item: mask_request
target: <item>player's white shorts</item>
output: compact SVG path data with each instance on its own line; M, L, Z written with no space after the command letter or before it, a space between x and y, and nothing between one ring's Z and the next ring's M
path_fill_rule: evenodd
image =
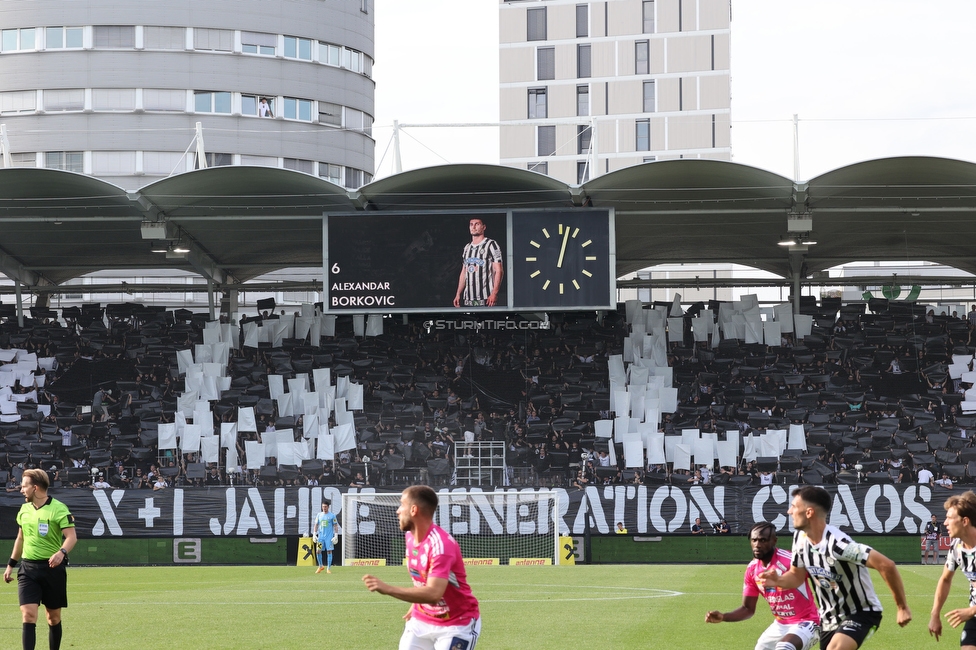
M820 634L820 627L812 622L807 622L788 624L775 621L764 631L756 643L755 650L775 650L776 644L785 636L789 634L797 636L803 644L801 650L809 650L818 642Z
M476 618L466 625L454 626L441 626L419 621L412 618L407 622L399 644L399 650L474 650L481 630L481 618Z

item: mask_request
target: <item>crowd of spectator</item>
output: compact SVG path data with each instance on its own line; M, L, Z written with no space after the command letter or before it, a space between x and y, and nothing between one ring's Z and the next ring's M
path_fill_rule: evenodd
M214 426L237 420L238 406L254 406L258 432L237 434L238 459L245 459L245 443L269 431L291 429L297 441L303 439L303 417L280 416L268 393L268 375L290 378L325 366L364 385L364 408L355 414L356 448L340 451L333 462L310 459L297 466L280 466L270 457L262 467L227 466L224 450L219 463L201 463L197 454L157 448L155 431L159 423L172 422L184 377L179 374L176 353L201 341L205 318L185 310L162 310L126 305L69 310L31 319L21 328L10 318L0 326L0 349L20 349L55 361L33 386L19 380L7 388L19 397L17 420L0 423L0 474L14 491L24 468L43 467L58 485L89 489L124 488L153 490L235 484L375 486L462 481L454 466L460 443L466 454L480 442L502 443L507 471L496 478L504 485L557 485L572 489L619 483L688 485L882 481L927 483L944 487L976 477L975 417L962 413L967 390L973 387L958 370L972 371L976 305L965 319L908 303L816 307L814 332L798 341L785 334L777 347L724 339L716 345L669 335L668 361L678 393L678 410L663 416L660 431L675 436L685 429L741 436L803 424L807 449L786 451L780 458L743 459L735 466L702 465L677 471L672 464L627 463L621 447L595 435L595 421L611 418L607 359L621 353L628 330L622 312L550 314L549 329L426 330L421 319L386 319L382 336L355 337L350 323L339 320L336 334L317 346L287 338L280 347L243 347L233 350L227 367L232 386L213 405ZM686 320L699 313L692 305Z

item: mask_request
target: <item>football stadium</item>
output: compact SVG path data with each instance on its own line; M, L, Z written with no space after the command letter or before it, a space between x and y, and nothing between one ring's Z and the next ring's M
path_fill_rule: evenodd
M585 164L575 185L523 167L453 163L373 178L372 3L266 3L177 1L164 8L106 3L10 3L0 41L0 492L0 550L10 558L1 594L0 649L51 639L72 648L127 649L147 644L223 649L329 645L348 649L394 647L402 635L412 589L429 589L410 618L449 616L448 592L484 622L449 647L518 648L610 647L751 648L774 619L765 602L749 617L737 610L759 584L744 577L751 560L798 543L810 585L818 599L849 591L852 579L803 558L809 521L824 521L848 564L862 564L857 602L885 620L868 644L894 650L931 642L926 620L947 557L956 558L944 503L967 493L976 481L976 257L976 164L946 158L910 156L866 160L802 181L705 155L653 159L598 175ZM428 576L424 563L438 543L462 571ZM829 502L797 501L794 491L816 486ZM942 609L955 610L967 601L958 583Z

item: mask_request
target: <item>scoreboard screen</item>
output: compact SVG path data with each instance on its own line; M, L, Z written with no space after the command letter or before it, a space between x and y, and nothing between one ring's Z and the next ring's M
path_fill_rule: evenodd
M325 251L324 275L326 312L387 313L434 311L503 311L543 309L610 309L615 304L612 212L608 210L568 209L558 210L469 211L426 213L364 213L326 216L324 225Z

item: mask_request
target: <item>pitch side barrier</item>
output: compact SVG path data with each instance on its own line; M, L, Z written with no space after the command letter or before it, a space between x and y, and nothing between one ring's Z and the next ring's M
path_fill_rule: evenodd
M261 488L236 486L215 488L178 488L166 491L55 489L51 494L66 503L75 516L79 538L246 538L308 535L323 498L331 499L334 509L342 503L342 494L358 489L339 487L297 487ZM680 486L609 485L588 487L585 491L558 488L559 510L555 523L563 536L611 535L618 522L623 522L630 536L687 535L697 517L708 531L724 517L734 535L744 535L756 521L772 521L781 537L791 534L787 511L792 485L734 487L726 486ZM918 535L933 514L944 517L942 505L949 495L965 489L948 490L913 484L825 485L834 498L829 522L852 535ZM539 535L539 525L554 525L548 520L543 524L502 500L493 505L477 499L478 505L442 509L436 520L447 531L488 536ZM15 539L17 532L15 516L24 499L14 492L0 494L0 539ZM496 491L522 493L536 490L499 488L439 488L440 495ZM399 492L399 489L365 489L359 493Z

